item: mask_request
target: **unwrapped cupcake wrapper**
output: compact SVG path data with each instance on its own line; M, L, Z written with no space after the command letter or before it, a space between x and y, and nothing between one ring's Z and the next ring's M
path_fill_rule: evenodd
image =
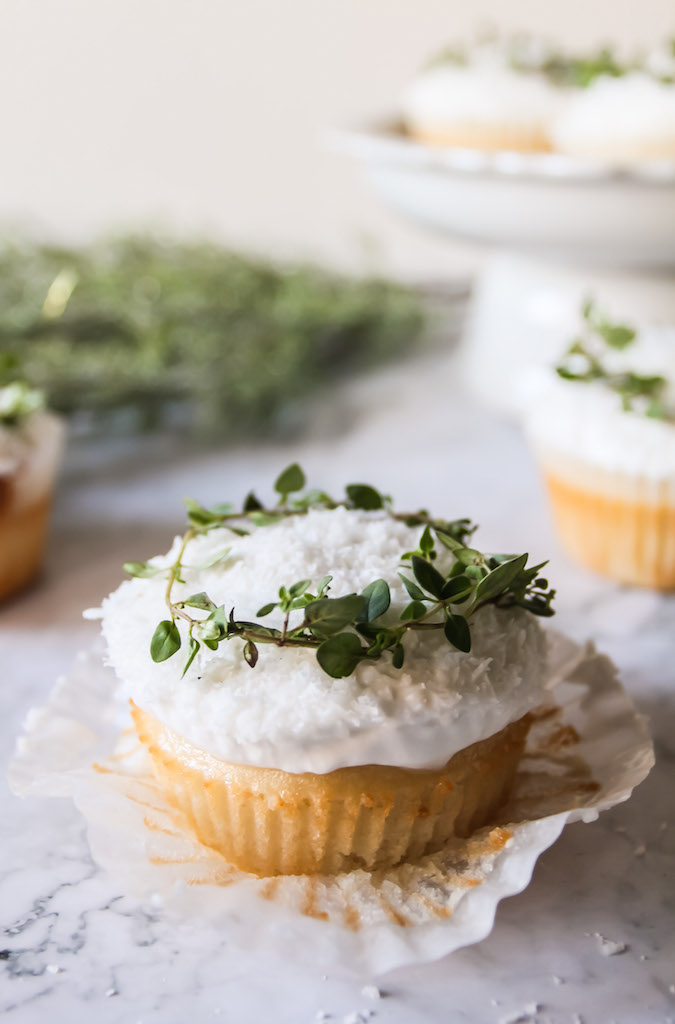
M512 723L495 735L458 752L443 769L423 771L376 765L343 768L321 775L307 773L293 774L274 769L227 763L198 749L134 705L132 715L140 742L149 751L155 775L168 798L186 817L199 841L223 854L228 862L259 876L323 873L330 875L359 867L370 870L420 858L423 854L440 849L453 835L467 836L492 818L508 794L525 745L529 717Z
M93 858L121 879L126 891L206 927L226 928L231 942L243 948L292 948L294 959L379 974L399 965L436 959L489 935L499 900L526 888L539 854L553 843L569 820L594 820L600 811L628 798L653 765L653 752L644 720L636 713L609 659L549 631L552 643L550 689L554 702L535 716L510 799L492 823L465 839L453 838L433 855L381 871L352 870L333 877L316 875L257 878L233 868L220 854L198 842L187 818L168 802L130 722L128 705L97 651L80 656L71 674L59 682L45 706L30 712L10 770L10 786L21 796L71 796L85 817Z
M564 545L571 555L586 567L620 582L666 590L675 589L675 480L654 481L644 477L604 472L575 460L553 458L545 452L541 458L557 528Z

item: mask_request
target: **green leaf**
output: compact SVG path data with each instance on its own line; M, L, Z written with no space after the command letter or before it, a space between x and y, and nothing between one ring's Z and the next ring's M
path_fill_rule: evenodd
M471 651L471 639L469 626L466 617L452 613L447 616L444 628L444 632L448 642L462 652L467 653Z
M261 527L275 524L283 519L283 516L271 514L259 511L252 511L249 516L250 521L256 526Z
M139 561L133 561L123 563L123 568L130 576L138 578L151 578L162 572L167 572L166 568L162 569L147 562Z
M217 552L207 560L195 566L190 567L185 565L185 568L192 568L199 572L213 567L223 561L231 551L230 546Z
M475 602L481 602L491 600L508 589L526 565L528 555L524 554L501 564L478 582L475 591Z
M427 557L431 555L435 548L434 541L429 525L427 525L424 530L420 539L419 548L423 556Z
M216 605L208 596L205 592L199 592L180 602L182 606L211 611L216 610Z
M269 614L277 607L277 603L273 602L265 605L257 611L257 616L263 617Z
M249 492L244 500L243 507L243 512L246 513L263 509L263 506L256 496L253 491L249 491Z
M282 499L286 499L287 495L299 491L305 486L306 482L305 474L301 468L297 463L293 463L281 472L274 484L275 491L281 495Z
M152 660L157 663L163 662L175 654L181 648L181 638L176 624L170 620L163 620L157 626L152 637L150 647L150 652Z
M484 562L484 558L481 552L467 547L462 547L455 552L457 560L464 566L477 565L481 566Z
M446 581L441 592L441 599L446 600L455 599L461 595L463 596L468 594L473 586L470 579L465 575L460 575Z
M399 572L399 576L403 583L410 597L414 600L421 601L428 600L428 598L420 588L412 581Z
M425 614L427 610L426 606L420 601L412 601L401 611L400 619L405 621L419 618Z
M223 637L223 631L221 626L214 620L209 617L193 626L195 632L200 640L206 643L212 641L218 642Z
M193 499L185 497L184 501L190 522L195 525L203 527L213 525L221 521L220 517L204 507Z
M390 589L387 583L384 579L377 579L365 587L361 595L365 600L365 607L359 616L359 620L371 621L383 615L389 608L391 601Z
M257 663L259 655L257 646L249 639L245 644L243 650L243 654L244 658L250 667L254 668Z
M189 655L184 666L181 678L185 676L196 656L199 650L200 646L199 642L193 637L189 637Z
M412 555L412 567L414 575L417 581L423 589L437 598L441 598L440 597L445 581L442 575L430 563L416 555Z
M310 586L311 580L307 579L297 581L297 582L291 585L288 591L289 595L293 598L298 597L303 594L308 588Z
M365 653L358 636L352 633L341 633L325 640L318 648L316 656L321 668L330 676L334 678L342 678L352 674L363 657Z
M404 662L405 652L402 644L398 644L393 650L392 655L392 663L394 668L401 669Z
M357 509L368 510L377 510L382 508L384 504L383 496L372 486L365 484L351 484L346 487L347 496L353 507Z
M217 503L209 508L208 511L215 516L224 516L232 514L234 511L234 506L230 503Z
M613 325L603 321L595 326L597 332L606 342L611 347L618 350L622 350L628 347L634 340L636 336L636 331L628 326L622 325Z
M317 586L317 597L322 597L330 588L329 586L333 578L331 575L325 575L319 582Z
M355 622L360 615L365 605L365 600L362 596L353 594L338 598L322 598L310 603L305 610L305 617L313 634L318 637L330 636L338 632L346 626Z

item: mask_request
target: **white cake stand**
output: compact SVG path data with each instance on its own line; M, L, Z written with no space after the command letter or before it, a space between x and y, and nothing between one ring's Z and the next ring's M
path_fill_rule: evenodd
M556 360L577 327L582 300L591 294L609 315L642 326L650 324L675 324L675 161L622 165L556 155L482 151L428 146L416 143L386 124L360 130L332 132L332 145L359 161L369 182L389 204L427 228L491 245L492 251L477 281L464 344L465 367L472 387L496 406L513 413L522 402L519 371L525 363L550 363Z

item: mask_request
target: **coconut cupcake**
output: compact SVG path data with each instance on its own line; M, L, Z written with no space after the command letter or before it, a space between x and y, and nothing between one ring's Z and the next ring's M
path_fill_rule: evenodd
M675 589L675 330L667 329L644 331L639 338L631 327L609 323L589 304L584 309L584 330L570 347L555 375L550 374L527 414L527 429L545 476L559 533L567 550L586 567L622 582L664 589Z
M0 601L30 583L42 565L53 486L61 455L63 440L63 428L60 420L45 411L43 395L18 381L0 388Z
M675 159L675 79L659 78L642 71L635 72L616 77L601 75L587 89L578 91L551 125L551 137L553 148L567 155L617 161L627 161Z
M250 496L242 513L190 505L191 526L166 555L126 566L133 576L105 600L101 614L110 663L131 696L137 733L170 800L187 815L198 838L242 870L259 875L325 873L392 866L440 848L451 835L466 835L489 820L508 793L527 735L530 711L546 700L547 643L535 616L551 614L552 593L525 556L486 556L469 546L470 523L431 520L426 513L399 516L375 489L356 484L340 502L316 491L289 498L305 484L298 467L292 467L277 480L280 504L266 511Z
M416 78L402 96L401 115L405 130L416 139L427 144L492 150L543 151L550 149L549 127L566 99L565 91L539 70L541 59L510 44L481 44L467 51L455 50L442 55Z

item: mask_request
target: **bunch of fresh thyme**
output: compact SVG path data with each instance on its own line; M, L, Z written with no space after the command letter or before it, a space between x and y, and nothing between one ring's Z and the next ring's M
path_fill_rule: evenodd
M551 603L555 593L538 573L546 563L527 568L528 555L485 555L467 543L476 528L466 519L449 521L432 518L427 511L400 514L391 508L391 499L367 484L347 485L345 498L336 501L323 491L305 490L305 474L296 463L283 470L274 485L279 500L267 509L251 491L238 512L230 503L206 508L191 500L186 501L190 524L173 563L164 569L147 562L125 563L124 570L135 577L165 576L168 617L159 623L151 639L150 652L154 662L163 662L178 652L183 642L177 622L187 623L187 658L182 675L186 673L202 645L214 651L221 642L235 638L243 643L243 657L252 668L257 664L259 644L315 649L318 662L327 675L338 678L350 675L361 661L381 659L388 652L396 669L403 666L405 653L403 641L407 631L442 631L450 645L465 653L471 649L469 618L481 607L490 603L502 608L518 605L541 617L553 615ZM258 618L264 618L276 607L284 614L280 630L258 622L238 620L234 610L215 603L204 591L176 601L173 594L174 583L183 581L184 555L190 540L221 526L240 536L292 516L306 515L309 509L333 509L340 507L370 511L379 510L409 526L423 527L417 549L401 554L403 572L399 574L411 600L393 625L382 620L390 605L390 588L384 579L375 579L360 593L328 597L332 576L326 576L315 584L307 578L281 587L277 597L259 609ZM438 543L455 557L450 571L444 575L435 565ZM227 549L199 568L206 569L227 558ZM205 614L195 618L193 609ZM290 621L297 610L297 621Z
M601 381L610 389L619 394L624 411L636 411L635 400L642 400L640 407L648 417L664 419L669 416L663 399L669 382L661 375L642 375L632 371L614 372L607 369L603 362L608 350L622 351L630 346L636 339L636 331L629 326L612 323L598 313L592 301L587 300L581 308L585 331L571 343L556 371L560 377L566 380L586 382Z

